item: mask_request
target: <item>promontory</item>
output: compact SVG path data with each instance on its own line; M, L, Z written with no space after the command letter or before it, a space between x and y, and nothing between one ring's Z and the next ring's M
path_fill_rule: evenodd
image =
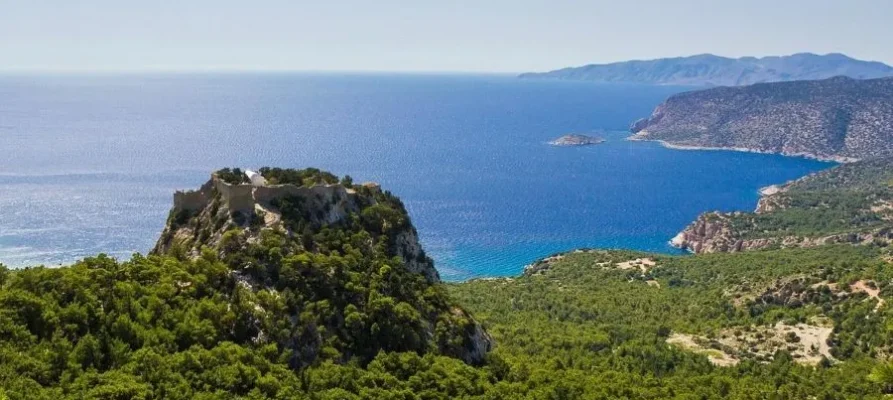
M802 156L819 159L845 162L893 155L893 78L860 80L843 77L836 77L824 80L766 83L740 87L722 87L673 95L655 109L651 116L631 124L632 140L655 140L676 148L739 150Z

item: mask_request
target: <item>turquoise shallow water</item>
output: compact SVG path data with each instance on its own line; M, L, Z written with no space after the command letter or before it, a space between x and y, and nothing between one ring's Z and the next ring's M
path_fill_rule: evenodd
M377 180L404 200L425 246L446 280L517 274L526 263L555 252L581 247L611 247L673 252L666 241L704 210L752 210L760 187L793 179L831 164L796 158L736 152L668 150L655 143L623 141L628 122L648 114L665 97L684 88L527 81L504 76L410 75L224 74L210 75L0 76L0 192L0 262L13 266L66 263L101 251L120 257L150 249L163 225L173 190L200 186L211 170L224 166L316 166L360 180ZM607 129L605 144L578 148L557 148L545 143L559 135Z

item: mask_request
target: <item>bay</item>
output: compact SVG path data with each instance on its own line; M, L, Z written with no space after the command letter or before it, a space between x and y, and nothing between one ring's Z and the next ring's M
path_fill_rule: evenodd
M227 74L11 75L0 78L0 262L13 267L67 263L102 252L121 258L150 249L163 227L174 190L199 187L213 170L227 166L318 167L362 181L377 181L404 200L428 254L434 258L444 280L518 274L525 264L555 252L584 247L626 248L675 253L666 241L704 210L753 210L760 187L793 179L834 164L798 158L738 152L669 150L656 143L623 141L627 124L646 115L669 95L688 88L522 80L496 75L233 73ZM607 142L587 147L552 147L546 142L564 134L601 131Z

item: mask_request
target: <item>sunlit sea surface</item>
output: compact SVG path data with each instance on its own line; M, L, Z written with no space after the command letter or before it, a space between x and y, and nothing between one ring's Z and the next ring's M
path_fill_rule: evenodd
M555 252L583 247L625 248L674 253L666 241L700 213L709 210L752 210L760 187L793 179L832 164L796 158L737 152L668 150L655 143L624 141L629 122L647 115L663 98L687 88L519 80L509 76L444 75L348 75L308 74L124 75L106 76L0 76L0 263L15 267L40 264L58 265L103 252L126 260L133 252L148 252L163 227L174 190L199 187L214 169L226 166L318 167L353 176L356 181L377 181L404 200L427 252L434 258L443 278L450 280L518 274L526 263ZM574 148L551 147L545 142L564 134L590 132L607 129L605 144Z

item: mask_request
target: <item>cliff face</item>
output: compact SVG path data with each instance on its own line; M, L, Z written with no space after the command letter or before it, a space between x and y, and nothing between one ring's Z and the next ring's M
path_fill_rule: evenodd
M672 96L656 108L650 117L632 123L633 140L659 140L670 146L698 148L715 148L797 155L844 162L893 155L893 78L859 80L837 77L825 80L759 84L743 87L726 87L683 93Z
M669 241L675 247L685 249L697 254L719 252L737 252L745 249L743 240L737 238L728 221L728 215L721 213L707 213L700 216L691 224Z
M298 367L308 365L336 350L344 362L353 357L368 360L381 350L426 352L432 350L479 365L492 347L490 336L466 311L450 302L439 288L440 279L431 259L426 256L402 203L397 198L373 184L252 185L247 183L227 183L216 174L198 190L176 193L168 222L152 253L199 261L211 258L228 264L236 287L249 292L244 298L273 296L287 301L274 315L257 305L257 311L248 325L253 327L254 340L259 343L274 342L292 351L291 363Z
M861 79L866 79L893 76L893 68L882 63L856 60L840 54L819 55L806 53L787 56L755 58L749 57L735 59L706 54L687 57L683 57L589 65L578 67L561 69L542 73L526 73L519 76L526 79L547 79L580 80L608 83L612 82L669 85L713 86L735 86L766 82L825 79L837 76L845 76Z
M670 241L671 245L698 254L723 252L730 253L745 251L784 248L806 248L834 244L847 244L858 245L879 244L888 245L893 243L893 229L887 227L861 232L850 232L813 237L796 235L745 239L739 238L731 227L721 219L728 214L716 214L706 218L702 215L694 222Z
M765 188L754 213L704 213L671 240L671 245L697 253L730 252L784 247L811 247L836 243L888 245L893 242L893 159L879 159L844 165L807 176L780 186Z

